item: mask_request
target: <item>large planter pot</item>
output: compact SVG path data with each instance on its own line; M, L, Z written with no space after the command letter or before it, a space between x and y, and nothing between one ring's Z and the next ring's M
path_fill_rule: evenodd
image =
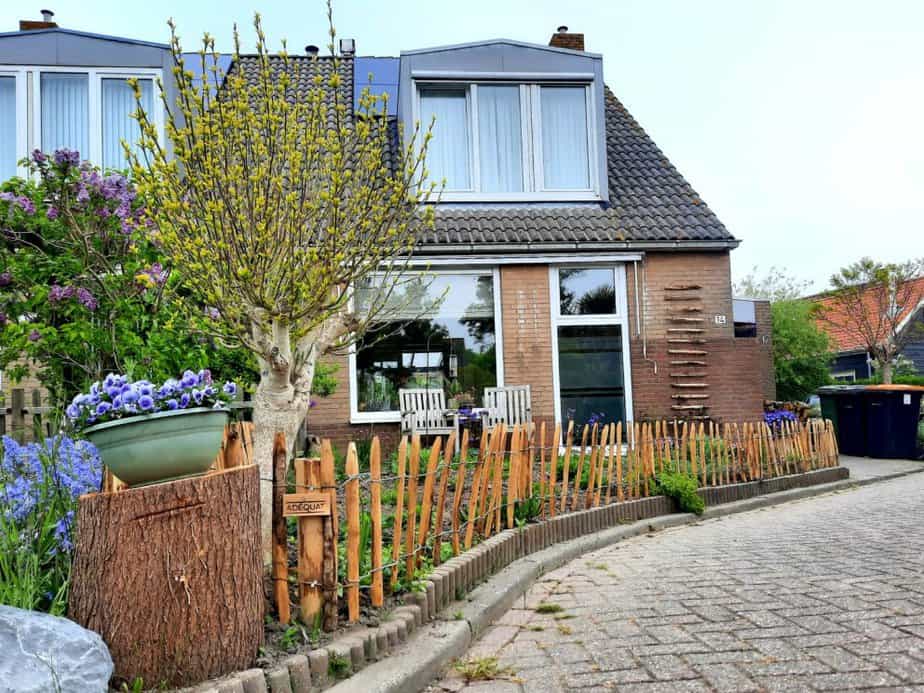
M103 463L121 480L130 485L140 485L203 473L209 468L219 452L229 413L227 409L194 408L183 410L166 411L98 424L85 430L86 437L98 449Z

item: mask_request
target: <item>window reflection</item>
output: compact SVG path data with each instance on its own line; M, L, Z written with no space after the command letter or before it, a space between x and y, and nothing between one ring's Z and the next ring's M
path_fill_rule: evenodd
M616 313L616 302L614 272L611 268L561 268L559 272L560 292L560 315L581 315L612 314Z

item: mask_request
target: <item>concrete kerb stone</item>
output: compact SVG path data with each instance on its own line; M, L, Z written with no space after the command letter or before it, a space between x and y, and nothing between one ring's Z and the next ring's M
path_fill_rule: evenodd
M286 658L283 663L287 668L291 686L293 693L310 693L311 689L311 677L308 658L304 655L293 655Z
M284 666L278 666L266 672L266 679L270 693L293 693L289 673L288 668Z
M236 676L241 682L244 693L267 693L267 685L265 676L262 669L257 668L244 671Z
M328 680L329 668L329 659L327 650L317 649L309 652L307 656L311 675L311 680L313 685L319 688L326 686Z

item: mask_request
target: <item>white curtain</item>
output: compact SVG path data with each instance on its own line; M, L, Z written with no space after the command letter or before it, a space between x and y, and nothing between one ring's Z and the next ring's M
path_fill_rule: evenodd
M56 73L42 73L41 78L41 137L42 149L46 152L52 152L57 149L64 148L78 151L83 159L89 157L88 75L82 74Z
M127 165L121 143L123 139L136 151L140 133L138 122L131 116L138 109L133 90L124 78L107 78L102 80L101 94L102 102L102 168L125 169ZM153 94L153 82L149 80L139 80L144 111L152 118Z
M0 77L0 181L4 181L16 175L16 164L17 160L16 141L17 130L16 125L16 77Z
M480 184L482 192L523 192L523 173L519 85L480 85L477 89L480 168Z
M585 88L577 86L542 86L541 91L541 108L544 185L545 189L589 189L588 134Z
M470 164L470 142L465 89L423 89L420 94L421 114L421 124L423 128L429 127L432 117L436 118L433 129L433 136L428 146L427 155L427 167L430 173L430 179L439 185L445 177L447 190L467 190L471 188Z

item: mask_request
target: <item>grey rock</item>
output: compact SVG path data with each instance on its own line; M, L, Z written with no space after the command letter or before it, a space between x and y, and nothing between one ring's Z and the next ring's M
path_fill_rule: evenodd
M44 693L55 689L64 693L81 693L106 692L113 669L113 663L107 647L99 635L67 619L7 606L0 606L0 691L20 693Z

